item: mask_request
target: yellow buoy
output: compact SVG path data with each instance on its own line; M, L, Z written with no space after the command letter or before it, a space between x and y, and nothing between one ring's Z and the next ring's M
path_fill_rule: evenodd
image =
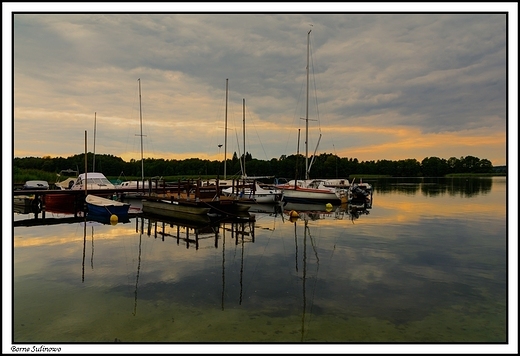
M289 215L294 218L299 217L299 216L298 212L297 212L293 210L292 210Z
M115 225L116 223L117 225L118 219L117 215L113 214L110 216L110 220L111 224Z
M332 209L333 207L331 203L327 203L326 205L326 209Z

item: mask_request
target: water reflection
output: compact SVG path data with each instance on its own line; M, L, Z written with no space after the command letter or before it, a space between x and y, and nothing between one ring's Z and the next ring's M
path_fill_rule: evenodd
M179 221L143 214L114 226L84 219L50 219L49 227L39 218L38 224L20 223L14 229L14 281L13 340L20 342L84 341L169 342L432 342L504 341L506 278L505 262L507 239L505 223L505 180L494 180L491 192L481 191L469 199L461 184L455 199L447 194L424 195L415 182L410 185L416 193L404 195L400 190L376 191L373 208L352 205L334 206L251 206L255 220L223 221ZM19 222L20 215L15 214L15 222ZM438 186L451 186L448 181Z
M358 219L363 215L368 215L372 206L372 200L369 205L363 204L351 204L347 203L335 206L331 205L315 204L286 203L282 204L283 213L290 218L302 218L315 221L318 220L342 220L346 218L350 219L353 222Z
M136 278L134 296L134 308L133 315L136 316L137 312L138 290L139 280L141 265L142 243L143 236L153 237L155 239L167 243L170 238L176 241L176 245L180 246L182 241L187 249L194 246L196 250L210 248L218 249L221 242L222 248L222 278L221 309L224 310L226 290L225 266L226 252L226 235L231 233L231 241L234 241L234 245L241 246L240 281L240 290L238 304L242 305L243 287L244 261L244 247L246 243L255 243L255 229L254 220L247 218L238 219L208 220L193 216L193 219L177 219L167 218L151 214L143 214L136 219L136 232L139 233L139 242ZM204 245L205 240L214 242L211 245Z
M445 178L425 177L423 178L380 178L371 183L374 187L375 192L382 194L396 192L413 195L419 192L426 196L451 195L458 195L464 197L470 197L482 194L487 194L492 190L493 178L481 177L483 178L470 178L466 177L454 178Z
M304 223L303 244L303 256L302 260L303 264L301 279L302 283L302 306L301 329L301 336L300 340L302 343L305 339L305 323L307 312L307 288L306 284L307 280L307 238L309 238L313 249L316 260L316 276L318 275L319 265L319 259L315 244L308 225L309 221L309 215L304 215L303 219ZM299 274L298 265L298 249L297 218L291 217L291 220L294 225L295 254L295 267L297 274ZM312 308L312 299L311 301L311 310Z

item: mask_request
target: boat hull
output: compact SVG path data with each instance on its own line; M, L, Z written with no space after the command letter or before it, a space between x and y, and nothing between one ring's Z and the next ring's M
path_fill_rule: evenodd
M96 196L88 195L85 200L87 207L88 215L103 216L109 216L115 215L119 217L124 217L128 215L130 204L111 200Z
M76 199L76 195L62 194L45 194L43 197L45 208L46 211L60 213L73 214L77 210L76 206L77 204Z
M292 189L284 189L282 196L282 201L285 202L299 203L318 204L325 204L329 203L334 205L338 205L342 203L342 199L333 191L324 190L320 189L310 189L297 187Z
M206 215L210 212L211 208L207 207L203 207L191 205L185 205L181 203L173 203L161 201L142 200L142 211L145 213L149 213L162 216L177 218L185 218L191 215Z

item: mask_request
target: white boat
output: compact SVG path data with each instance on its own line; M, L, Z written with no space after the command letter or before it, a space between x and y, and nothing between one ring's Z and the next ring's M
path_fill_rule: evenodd
M70 189L73 190L84 190L86 184L86 190L116 189L115 187L102 173L96 172L86 172L88 173L83 173L79 175Z
M149 191L150 187L154 190L157 186L155 181L150 182L146 180L144 181L132 180L130 181L124 181L119 184L115 185L115 189L121 189L126 190L123 195L126 197L133 197L133 198L142 196ZM129 190L137 190L135 191L127 191Z
M323 203L340 204L347 201L348 184L348 180L344 179L339 180L309 179L310 166L308 160L308 126L309 80L309 53L310 37L311 29L308 33L307 54L307 94L306 127L306 134L305 145L306 149L305 160L306 158L305 180L295 180L284 185L279 185L278 188L282 189L282 201L286 202L301 203Z
M245 128L245 99L243 99L243 143L244 147L243 162L241 162L242 172L242 176L240 180L244 183L242 186L229 187L222 190L222 193L226 196L234 197L247 202L266 204L275 203L281 200L282 191L275 186L269 187L269 189L264 188L255 180L258 178L267 178L265 177L248 177L246 173L246 162Z
M283 191L277 188L265 189L255 181L247 184L243 187L238 186L225 188L221 191L225 196L229 196L236 197L240 199L245 199L255 203L266 204L279 202Z
M283 189L282 201L296 203L306 203L313 204L320 203L325 204L329 203L335 205L343 203L347 201L347 192L343 189L337 189L335 188L331 189L327 188L326 189L301 187L297 186L295 187L287 187Z
M29 180L31 181L26 181L23 187L24 190L47 190L49 189L49 185L47 181L39 180Z

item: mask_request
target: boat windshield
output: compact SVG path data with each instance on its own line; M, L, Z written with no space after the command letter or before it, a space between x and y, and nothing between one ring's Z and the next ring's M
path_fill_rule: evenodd
M87 184L107 185L109 185L111 184L109 180L106 178L87 178Z
M106 178L99 177L95 177L93 178L87 177L87 184L92 185L101 185L99 186L111 185L110 181ZM79 177L77 184L83 184L84 182L85 181L80 178Z

